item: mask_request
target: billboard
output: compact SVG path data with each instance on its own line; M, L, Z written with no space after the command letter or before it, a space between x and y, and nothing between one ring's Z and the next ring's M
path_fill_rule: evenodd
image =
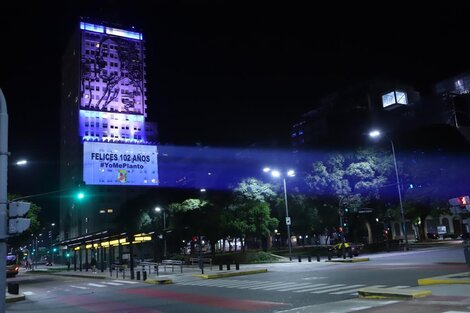
M158 175L157 146L151 145L122 144L116 143L89 142L83 142L83 178L86 184L91 185L123 185L146 186L158 186L159 182Z

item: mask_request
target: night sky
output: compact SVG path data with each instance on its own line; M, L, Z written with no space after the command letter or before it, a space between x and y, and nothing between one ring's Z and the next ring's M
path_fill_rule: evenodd
M375 75L384 75L412 84L423 93L429 92L429 84L466 71L470 70L470 46L468 42L468 9L455 4L419 7L392 2L373 6L338 2L327 5L311 1L301 5L275 5L271 2L240 2L226 1L222 4L196 1L66 1L58 6L44 5L44 1L21 1L0 10L1 55L0 60L0 85L6 97L9 113L9 140L12 162L24 157L32 162L27 169L9 168L9 192L25 194L44 192L59 188L59 146L60 64L68 37L78 25L78 16L103 18L126 25L134 25L143 30L147 51L148 114L150 120L158 122L161 144L190 145L197 143L219 147L245 147L252 144L271 147L287 144L290 126L299 116L315 106L317 99L341 87Z

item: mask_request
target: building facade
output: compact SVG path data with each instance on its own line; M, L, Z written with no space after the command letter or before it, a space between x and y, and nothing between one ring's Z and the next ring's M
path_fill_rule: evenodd
M143 34L132 27L125 27L105 22L81 18L74 33L71 37L62 61L61 132L61 148L60 182L63 193L60 202L60 240L67 240L112 228L113 218L124 202L150 187L159 186L158 168L157 131L156 124L147 121L145 45ZM85 194L82 200L74 196L81 189Z

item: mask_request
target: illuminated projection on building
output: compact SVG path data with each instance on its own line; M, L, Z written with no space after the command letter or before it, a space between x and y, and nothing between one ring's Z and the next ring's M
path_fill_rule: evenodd
M149 145L118 144L91 142L84 142L84 180L87 185L140 185L157 186L159 183L158 176L157 147Z
M146 116L146 104L144 46L142 34L137 32L96 24L81 22L81 63L80 86L79 135L82 139L84 151L83 176L85 182L90 185L134 185L155 186L159 184L158 177L157 148L154 144L156 135L156 124L145 122Z
M134 32L82 22L80 26L82 30L81 47L81 98L80 107L83 109L110 112L118 112L145 115L144 47L141 33Z

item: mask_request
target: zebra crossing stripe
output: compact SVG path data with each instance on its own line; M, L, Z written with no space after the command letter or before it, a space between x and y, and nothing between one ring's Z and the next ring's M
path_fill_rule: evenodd
M122 283L108 282L101 282L101 283L109 285L118 286L124 285Z
M281 292L285 291L289 291L301 288L304 288L308 286L312 286L312 284L308 283L300 283L296 284L296 286L287 288L276 289L276 291L280 291Z
M317 283L319 284L314 284L310 286L307 287L309 288L305 288L305 287L298 290L292 291L296 293L302 292L305 292L316 289L316 288L313 287L319 287L327 285L328 284L322 283Z
M352 285L336 288L325 289L320 291L314 291L310 293L316 294L327 293L333 291L348 289L348 292L351 292L351 289L355 289L356 288L366 286L362 284L358 284L356 285Z
M398 285L400 286L394 286L389 288L400 289L410 288L410 286L404 286Z
M280 286L271 287L264 289L267 290L276 290L281 289L286 287L290 287L297 286L300 284L296 282L291 282L293 283L284 283L284 284Z
M105 285L92 283L88 283L87 285L95 287L97 287L102 288L107 286Z
M118 280L114 280L112 281L117 283L132 284L138 284L139 282L132 281Z
M261 286L266 284L266 282L262 282L259 281L255 282L248 282L240 283L242 282L235 284L226 286L228 287L226 288L237 288L241 289L251 287L257 286Z
M89 289L88 287L78 286L71 285L70 287L80 289L86 290Z
M239 288L243 289L244 288L251 289L251 287L264 287L271 286L269 285L273 283L272 282L262 281L241 281L234 284L231 280L224 280L226 281L222 281L219 283L214 282L214 284L216 284L220 286L220 287L233 288Z
M33 293L35 292L28 291L24 291L23 294L27 296L35 294Z
M339 287L345 286L345 284L336 284L334 285L328 285L320 287L311 288L305 289L295 291L293 291L297 293L302 292L309 292L318 290L334 288Z
M283 283L278 283L266 282L264 285L252 287L248 287L248 289L256 290L261 289L265 290L269 290L273 287L276 288L284 286L287 283L281 282Z

